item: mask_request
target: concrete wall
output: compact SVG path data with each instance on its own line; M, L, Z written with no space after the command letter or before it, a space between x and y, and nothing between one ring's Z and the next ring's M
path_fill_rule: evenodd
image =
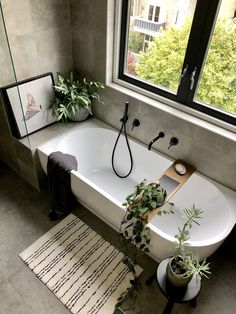
M153 147L174 159L182 159L196 166L199 172L235 190L236 190L236 135L228 131L223 131L218 127L211 126L207 123L183 113L178 117L178 110L163 110L163 106L152 100L153 105L147 104L143 97L139 96L134 93L130 96L128 91L115 89L107 86L103 94L104 105L98 104L94 109L95 115L102 120L119 129L120 124L119 120L123 113L124 104L127 99L130 103L130 110L129 131L133 118L138 118L141 123L140 127L129 133L137 139L146 144L158 134L162 129L166 134L166 138L153 145ZM74 67L90 77L104 81L106 81L106 76L110 76L112 69L107 53L111 50L113 31L113 8L110 0L89 1L83 0L71 0L72 34L74 61ZM176 136L179 140L179 145L168 150L168 144L171 136ZM108 48L106 45L108 39ZM109 3L109 11L107 8Z
M73 63L71 33L70 10L70 4L69 0L1 0L8 37L11 51L14 62L16 77L18 81L26 79L47 72L55 72L68 73L73 69ZM30 149L31 143L27 139L22 143L12 137L8 125L3 105L0 98L0 158L4 161L27 181L36 188L39 189L38 171L38 165L34 157L34 150ZM7 41L2 19L0 19L0 87L15 82L14 73L7 44Z
M1 0L10 46L18 81L50 71L55 73L58 71L65 73L71 71L73 67L71 34L70 17L70 11L69 0L16 0ZM1 76L0 87L11 82L11 68L9 68L10 78L6 75L5 77ZM4 59L0 59L0 67L4 66L6 72L6 67L4 63Z
M93 0L92 1L80 0L71 0L71 13L72 33L73 51L74 67L80 72L86 74L90 78L105 81L106 50L106 4L105 6L106 1L102 0L97 1Z

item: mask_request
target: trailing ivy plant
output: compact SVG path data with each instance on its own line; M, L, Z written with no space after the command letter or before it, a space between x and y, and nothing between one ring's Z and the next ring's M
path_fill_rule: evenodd
M126 290L118 299L117 307L119 307L125 300L131 296L135 299L141 287L140 283L135 271L135 266L137 263L137 259L139 256L149 252L150 236L150 228L147 226L148 222L148 214L157 208L163 206L166 200L167 192L158 182L148 182L145 180L135 186L134 191L126 197L126 201L123 205L127 209L120 226L120 238L122 247L125 254L123 261L134 275L134 280L131 280L131 287ZM170 210L163 210L158 212L159 216L163 213L167 214L172 213L172 202L171 204ZM131 257L128 257L128 253L132 252ZM133 249L133 244L137 248Z

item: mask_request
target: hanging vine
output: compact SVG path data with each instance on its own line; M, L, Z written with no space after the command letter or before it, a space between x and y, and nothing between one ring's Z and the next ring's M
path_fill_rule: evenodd
M119 307L127 298L132 297L136 300L137 295L141 288L140 282L136 274L135 267L137 263L137 259L139 256L149 252L150 236L150 229L148 226L148 217L149 213L162 206L163 206L166 201L167 192L158 182L148 182L144 179L142 182L135 186L134 191L126 197L126 202L122 205L126 207L126 212L121 222L119 233L122 247L125 254L123 261L128 267L129 271L133 273L135 279L131 280L131 287L126 290L118 299L117 307ZM157 213L161 215L162 213L167 214L173 213L172 208L173 203L168 203L171 205L169 210L161 210ZM132 252L130 258L128 256L130 252ZM134 245L136 249L132 249Z

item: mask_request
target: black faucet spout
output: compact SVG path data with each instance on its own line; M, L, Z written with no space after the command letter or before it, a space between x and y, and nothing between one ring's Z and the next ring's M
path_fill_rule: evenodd
M156 137L151 141L150 142L148 145L148 150L151 150L152 145L158 140L161 138L164 138L165 136L164 132L159 132L158 136Z

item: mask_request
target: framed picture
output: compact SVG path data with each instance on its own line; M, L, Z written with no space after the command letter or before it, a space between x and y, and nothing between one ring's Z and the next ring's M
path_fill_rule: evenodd
M45 74L35 77L3 87L1 89L8 118L13 137L21 138L47 126L55 122L56 118L52 116L52 112L49 108L50 103L55 97L53 86L54 84L52 73L45 73Z

